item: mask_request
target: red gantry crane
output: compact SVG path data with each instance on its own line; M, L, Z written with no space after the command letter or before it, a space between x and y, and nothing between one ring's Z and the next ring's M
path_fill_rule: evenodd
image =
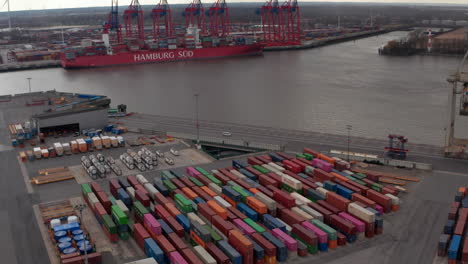
M263 40L266 46L291 45L300 45L301 28L300 27L300 14L297 0L287 0L284 4L280 6L277 0L268 0L260 9L258 13L261 15L263 36Z
M138 0L132 0L130 5L124 12L124 16L126 33L126 37L128 38L137 37L135 38L140 39L144 40L145 39L144 30L144 17L142 8ZM136 33L134 33L134 27L136 26ZM133 24L136 22L136 25Z
M281 16L280 7L277 0L269 0L261 7L260 12L262 23L263 39L266 44L279 41L281 38Z
M188 28L192 26L197 27L201 30L202 33L205 33L204 14L204 9L203 5L200 0L193 0L185 9L184 15L186 19L186 28Z
M283 33L282 40L288 42L289 44L300 45L301 43L300 36L301 38L300 17L300 12L297 0L288 0L282 5L281 9L282 13L281 17L282 21L282 29Z
M172 14L168 3L167 0L160 0L159 4L152 10L153 28L154 39L156 40L161 37L161 33L165 33L166 37L170 37L173 35ZM164 31L163 32L162 27L164 27Z
M116 31L116 39L118 43L122 42L122 30L121 25L119 22L118 4L118 0L111 0L111 12L109 13L108 20L103 26L103 32L104 34L108 34L112 31Z
M223 37L229 35L229 14L227 5L225 0L217 0L209 9L206 14L209 16L210 26L210 33L212 36Z

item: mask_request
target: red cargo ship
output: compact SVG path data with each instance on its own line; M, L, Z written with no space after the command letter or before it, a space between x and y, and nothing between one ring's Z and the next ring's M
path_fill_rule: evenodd
M183 48L159 50L144 50L121 52L111 55L96 55L86 56L88 55L77 56L71 59L67 59L63 53L61 56L61 63L62 67L67 69L74 68L80 68L101 67L117 65L133 64L152 63L187 60L204 59L240 56L255 55L263 54L263 46L260 44L253 44L251 45L245 45L221 47L190 49Z

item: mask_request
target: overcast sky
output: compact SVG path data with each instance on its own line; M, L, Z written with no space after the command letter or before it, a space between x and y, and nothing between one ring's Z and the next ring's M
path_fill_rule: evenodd
M78 7L103 6L109 6L112 0L10 0L10 4L11 10L20 10L43 9L67 8ZM362 1L356 0L332 0L328 1L320 1L323 2L376 2L383 3L387 2L412 3L443 3L466 4L468 3L468 1L456 0L373 0L366 0ZM141 5L149 5L157 3L160 0L140 0ZM230 2L266 2L263 0L236 0ZM129 4L131 0L119 0L119 6L125 6ZM169 0L170 3L188 3L190 0ZM5 0L0 0L0 7L4 5ZM0 11L6 11L7 9L6 4ZM213 3L214 1L202 1L205 3Z

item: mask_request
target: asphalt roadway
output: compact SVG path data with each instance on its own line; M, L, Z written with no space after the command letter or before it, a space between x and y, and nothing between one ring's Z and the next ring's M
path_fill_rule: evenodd
M467 185L467 175L468 161L448 159L441 157L439 147L424 145L410 145L411 159L434 164L434 171L426 174L421 182L411 186L411 192L403 197L404 203L400 212L385 216L384 234L371 239L367 239L325 254L295 261L301 263L316 261L336 264L387 263L419 263L424 264L431 263L435 254L438 238L457 187ZM26 120L34 112L43 107L24 107L24 102L13 105L0 104L0 171L0 253L2 257L1 263L22 264L50 263L32 209L32 205L51 200L70 197L79 192L79 186L75 183L56 183L49 186L27 187L20 164L17 158L17 150L11 148L7 128L9 123ZM221 137L223 131L230 131L234 138L240 138L244 140L285 145L288 151L300 151L302 147L307 146L320 150L345 149L347 137L315 133L246 126L233 124L202 122L200 130L202 135ZM195 133L194 121L180 119L142 115L116 120L130 127L137 127L165 131L188 133ZM381 154L385 141L359 138L352 138L351 150L355 151ZM226 166L230 161L221 161L203 166L209 168ZM59 164L76 162L54 159Z

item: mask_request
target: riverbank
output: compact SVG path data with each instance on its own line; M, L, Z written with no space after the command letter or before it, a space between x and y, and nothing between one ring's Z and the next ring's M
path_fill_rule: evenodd
M60 61L58 60L49 60L45 61L35 61L18 63L14 63L0 64L0 72L9 72L13 71L30 70L36 69L51 68L60 67Z

